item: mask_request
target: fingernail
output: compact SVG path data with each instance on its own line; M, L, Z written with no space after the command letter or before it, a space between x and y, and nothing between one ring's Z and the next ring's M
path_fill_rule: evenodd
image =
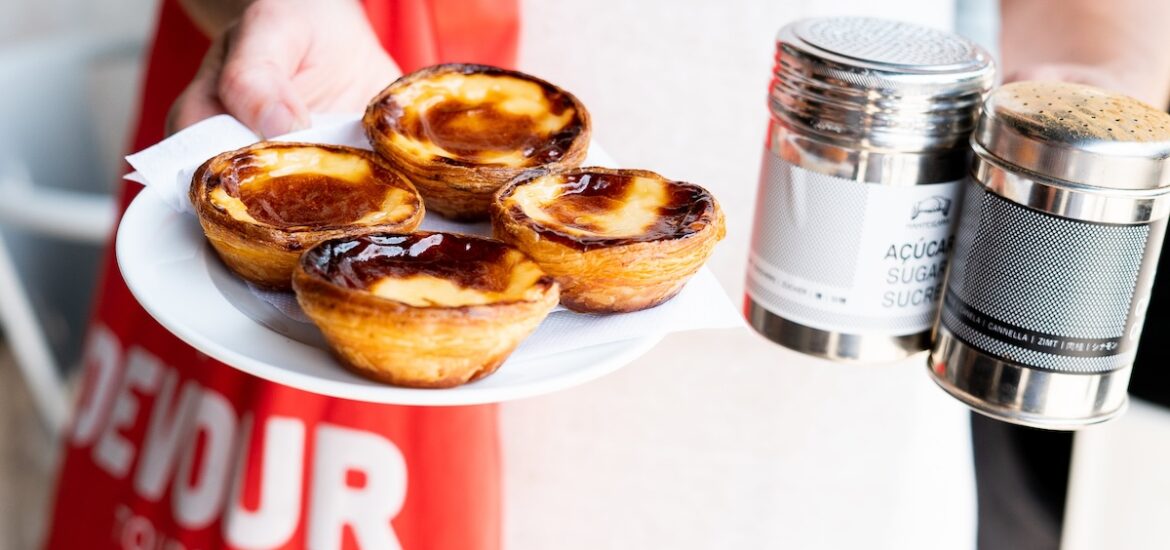
M293 114L286 106L279 102L275 102L264 108L259 118L257 129L264 138L270 138L288 133L294 130L297 123L296 119Z

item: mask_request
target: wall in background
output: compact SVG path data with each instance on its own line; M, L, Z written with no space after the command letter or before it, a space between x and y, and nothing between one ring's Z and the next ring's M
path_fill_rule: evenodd
M24 40L38 38L58 32L105 32L122 35L144 36L153 20L158 1L152 0L1 0L0 4L5 16L0 18L0 48Z
M0 334L0 458L0 550L31 550L38 547L44 525L55 464L53 447L36 414L19 373L5 348ZM156 11L158 0L0 0L0 56L26 57L33 54L34 44L44 45L84 34L107 35L134 41L145 39ZM138 59L125 58L98 64L87 74L86 111L94 122L96 152L92 157L99 166L95 173L102 174L92 184L95 190L114 186L124 148L139 77ZM75 288L70 295L43 283L34 290L34 299L39 306L42 321L55 344L72 341L80 336L82 320L90 299L87 294L79 299ZM9 230L5 237L10 244L34 249L37 239ZM76 303L67 306L46 304L51 297ZM85 251L92 270L96 267L96 251ZM57 346L64 356L72 356L71 343ZM25 256L21 264L35 263L38 259Z

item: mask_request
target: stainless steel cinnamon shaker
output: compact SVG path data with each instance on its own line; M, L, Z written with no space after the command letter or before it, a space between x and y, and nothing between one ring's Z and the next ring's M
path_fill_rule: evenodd
M974 180L968 186L930 361L932 377L947 391L981 413L1015 423L1053 429L1071 429L1110 418L1122 411L1127 400L1127 387L1170 210L1170 115L1130 98L1075 84L1025 82L1003 86L990 95L971 140L975 151Z
M983 97L992 84L994 65L986 51L956 35L915 25L869 18L839 17L802 20L782 28L777 35L774 75L770 93L770 123L763 160L746 285L745 313L751 325L770 340L800 352L836 360L893 361L928 347L930 327L937 310L958 211L960 184L968 174L970 153L967 142Z

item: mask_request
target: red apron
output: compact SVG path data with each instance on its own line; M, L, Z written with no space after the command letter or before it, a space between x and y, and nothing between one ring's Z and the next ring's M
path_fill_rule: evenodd
M86 351L84 381L74 421L66 437L47 549L139 549L162 550L340 548L490 550L500 546L500 491L496 412L494 406L431 408L379 405L328 398L278 385L238 372L191 349L154 322L133 299L116 268L111 247ZM384 45L405 72L440 61L473 61L508 66L514 61L518 24L516 0L367 0L367 10ZM194 74L208 43L173 0L164 0L150 57L134 151L161 140L167 109ZM122 192L123 209L141 188L129 183Z

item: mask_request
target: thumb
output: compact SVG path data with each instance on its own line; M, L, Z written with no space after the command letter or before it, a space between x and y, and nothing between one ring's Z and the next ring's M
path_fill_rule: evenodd
M309 118L307 106L294 89L292 79L307 49L303 43L304 34L287 28L287 20L283 22L277 17L259 24L247 15L226 37L226 52L217 85L218 96L225 110L265 138L269 138L307 127Z

